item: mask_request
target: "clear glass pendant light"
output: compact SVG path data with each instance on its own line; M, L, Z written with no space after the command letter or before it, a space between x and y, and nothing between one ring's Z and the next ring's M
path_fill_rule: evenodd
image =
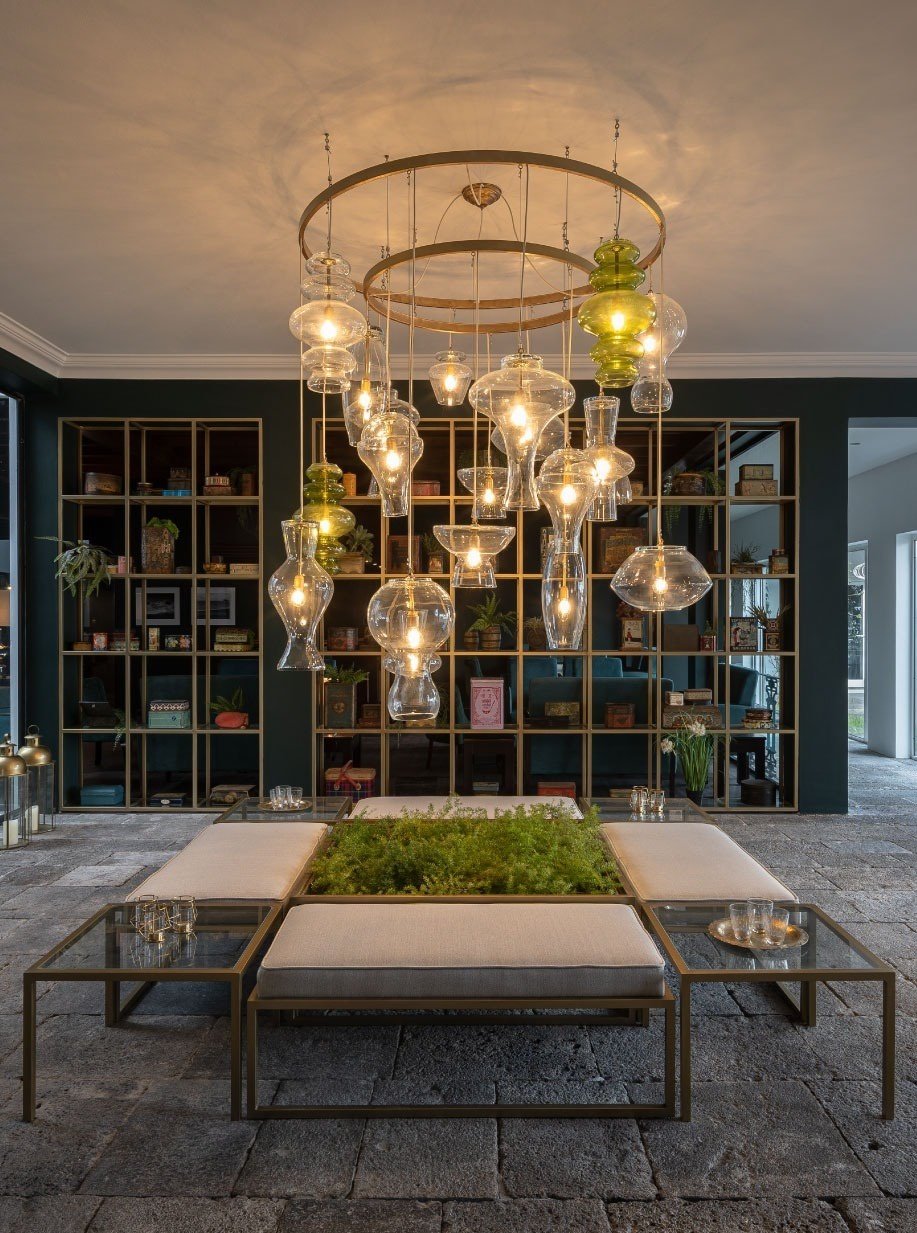
M391 718L397 722L431 723L436 720L440 706L440 696L432 674L441 667L442 662L439 654L427 652L406 652L399 655L386 656L382 664L394 677L387 696L387 707Z
M462 406L472 380L472 370L466 362L466 355L450 346L449 348L436 354L436 361L429 370L429 378L437 403L442 406L453 407Z
M434 525L433 533L437 540L454 558L452 585L457 588L493 588L497 585L494 570L494 558L509 545L515 534L515 528L510 526L480 526L473 524L467 525Z
M277 666L280 671L320 671L324 669L324 661L315 644L316 629L334 593L334 584L331 578L314 560L319 537L318 523L297 515L281 523L287 557L268 582L269 595L286 628L288 638L287 645Z
M553 540L543 566L541 587L542 611L548 647L553 650L576 650L580 648L587 607L587 589L585 557L577 541L574 549L560 547Z
M538 441L546 425L571 407L576 397L572 384L559 374L544 369L542 358L521 350L502 359L500 369L487 373L471 386L469 399L474 409L486 415L501 433L507 459L508 479L506 503L508 509L537 509L538 501L534 486L534 465Z
M639 375L631 390L631 405L635 414L656 415L660 405L663 412L670 410L673 402L673 389L666 375L666 365L671 355L682 343L686 334L686 315L680 304L669 296L651 291L649 295L656 312L656 320L640 338L645 350L639 368Z
M382 331L377 326L369 326L360 347L356 351L356 379L351 387L343 396L343 413L349 444L355 447L359 442L363 428L372 416L387 409L389 393L386 362Z
M635 464L633 457L616 446L615 440L620 401L617 397L600 394L585 399L583 404L586 422L586 448L584 452L591 460L596 473L597 485L595 497L586 514L587 520L598 522L614 521L617 516L617 483L633 471Z
M551 518L555 543L559 549L571 550L578 546L581 528L587 511L595 496L598 482L593 462L585 452L565 446L548 456L542 466L535 484L536 494Z
M625 476L618 480L615 486L615 498L617 506L628 504L633 501L633 491L631 481L629 476Z
M357 292L350 276L350 264L331 250L314 254L306 263L307 274L300 287L305 302L292 313L289 321L291 333L306 346L302 359L303 370L308 373L307 386L311 391L327 393L343 393L349 389L351 378L357 367L357 360L349 349L366 334L367 323L362 314L349 303Z
M460 482L475 498L473 508L476 518L483 520L499 520L506 516L506 492L508 476L507 467L494 467L484 464L477 467L460 468L457 473Z
M423 442L410 417L399 410L394 410L390 408L371 419L363 429L357 449L360 458L370 471L378 487L382 502L382 514L387 518L403 516L408 513L412 471L423 452Z
M542 430L536 443L535 456L536 462L545 458L549 454L562 447L565 441L564 423L562 419L558 418L548 422ZM490 441L495 449L505 454L505 449L502 432L495 428L491 434Z
M430 657L449 639L454 623L454 608L448 593L431 579L410 574L406 578L390 580L377 590L368 604L367 619L370 634L386 653L385 666L397 674L388 698L388 708L391 719L416 718L435 719L439 706L439 696L432 679ZM418 698L426 698L429 708L421 713L404 714L404 708L418 704ZM417 684L409 687L404 681L416 680Z
M661 612L678 610L691 606L704 596L712 586L711 579L699 561L682 545L668 545L661 542L636 549L618 569L611 582L612 589L626 602L643 611Z

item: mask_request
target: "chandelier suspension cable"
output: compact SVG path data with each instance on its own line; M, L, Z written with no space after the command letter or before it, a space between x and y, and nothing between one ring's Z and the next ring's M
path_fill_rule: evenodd
M412 257L410 264L410 296L411 318L409 326L409 341L408 354L409 364L408 387L408 403L413 408L414 352L414 344L416 309L416 250L417 242L416 219L416 171L408 171L407 175L409 191L408 199L409 235ZM413 558L413 523L414 505L410 462L408 458L408 513L407 572L409 577L413 578L414 565Z
M569 293L568 307L569 313L565 332L562 328L562 342L564 347L563 364L563 374L566 380L570 381L572 368L573 294L574 283L572 267L568 264L565 268L564 285L565 292ZM564 215L562 227L562 244L564 252L569 252L569 171L564 176ZM564 411L563 425L564 429L564 446L570 448L569 406ZM565 157L569 159L570 148L568 144L565 148Z
M305 383L303 363L304 351L304 342L302 337L299 341L300 360L299 383L299 483L298 493L299 523L297 534L298 548L298 572L301 576L303 570L303 531L302 522L304 503L305 445L305 412L304 393ZM300 248L299 256L300 278L300 308L304 299L302 288L304 273L304 257Z
M386 398L392 381L390 362L391 306L391 271L387 270L385 274L386 306L385 356L386 378ZM387 258L390 254L390 176L385 176L385 242L383 256ZM390 157L387 153L384 157L387 163Z
M662 459L663 387L663 349L660 345L657 349L658 353L657 390L657 438L656 442L657 456L657 503L657 543L661 548L663 544L662 531L662 476L663 472ZM660 312L664 302L664 257L660 251L659 262Z
M519 341L520 352L523 348L524 315L525 311L524 300L524 293L528 223L529 185L529 171L528 164L524 164L525 179L524 198L522 185L523 171L523 164L519 168L520 210L523 232L520 265Z
M479 488L478 441L478 412L477 401L475 401L473 412L473 472L472 523L476 526L478 522ZM473 296L475 304L474 312L475 332L474 337L475 357L474 361L475 381L478 377L479 336L478 332L479 320L479 289L478 254L474 253L472 257L472 268ZM489 464L489 445L488 447L488 466Z
M326 154L327 172L327 181L329 190L333 188L333 180L331 154L330 134L326 131L324 134L324 149ZM329 193L327 205L327 244L326 249L330 254L332 241L332 213L333 195Z
M614 124L612 169L612 173L617 175L618 163L618 145L620 134L620 117L616 115ZM622 195L620 187L616 184L614 192L616 206L614 239L619 238L622 203Z

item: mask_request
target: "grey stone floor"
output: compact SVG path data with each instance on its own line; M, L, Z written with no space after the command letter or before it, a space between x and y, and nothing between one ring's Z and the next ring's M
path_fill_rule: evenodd
M98 986L46 986L39 997L39 1120L29 1127L19 1121L21 971L96 906L117 898L186 841L204 819L177 815L67 818L55 834L0 859L0 1229L34 1233L112 1233L151 1225L184 1233L333 1233L369 1229L377 1233L608 1233L612 1231L870 1233L917 1230L917 918L917 768L855 752L851 755L851 817L731 817L725 827L803 895L817 901L899 968L899 1115L892 1125L878 1120L879 997L877 989L847 985L821 991L818 1027L806 1031L791 1021L780 998L765 987L709 988L696 996L695 1119L690 1125L674 1122L515 1120L231 1123L227 1113L227 1022L218 993L192 986L159 986L124 1028L103 1029ZM266 1094L293 1100L304 1091L325 1099L440 1098L443 1091L479 1101L614 1092L634 1097L659 1092L658 1024L649 1031L623 1028L452 1028L266 1029L263 1070Z

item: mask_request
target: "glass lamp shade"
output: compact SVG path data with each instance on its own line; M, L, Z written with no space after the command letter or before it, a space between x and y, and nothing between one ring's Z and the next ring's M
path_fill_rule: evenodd
M440 707L440 697L432 673L441 667L442 660L438 654L427 652L406 652L399 655L391 655L384 657L383 666L395 676L388 693L387 706L390 717L396 722L431 723L436 720Z
M617 505L623 505L632 502L633 498L632 485L629 476L625 476L618 480L615 486L615 496Z
M543 567L541 588L542 608L548 647L554 650L574 650L579 649L586 615L587 597L586 563L584 555L578 546L573 550L561 548L552 542Z
M367 623L371 636L385 651L397 655L404 653L435 651L449 639L454 623L454 608L448 593L430 578L410 576L389 580L378 589L370 600L367 611Z
M341 468L334 464L326 462L314 462L306 471L307 482L303 490L303 504L300 513L303 519L317 523L319 533L315 559L326 572L332 575L339 572L338 557L346 550L338 539L354 528L356 519L352 512L338 503L344 494Z
M38 728L33 725L26 732L25 742L16 753L26 765L28 777L28 796L26 811L28 829L31 835L54 828L56 820L54 805L54 785L55 765L52 750L42 743Z
M382 514L388 518L402 516L408 513L412 470L423 453L423 442L409 416L398 411L390 409L372 418L365 426L356 450L377 483L382 502Z
M542 357L520 351L502 359L500 368L484 375L471 388L468 398L475 409L488 417L501 432L507 459L508 478L506 504L509 509L538 509L538 499L534 486L534 462L539 439L547 424L572 406L576 396L572 384L559 374L544 369Z
M613 238L602 243L595 252L596 268L588 278L595 292L579 307L578 320L582 329L598 338L589 353L596 364L596 380L601 387L621 388L631 385L636 379L645 348L640 338L654 322L656 311L651 297L635 290L644 282L645 274L636 263L640 256L639 249L627 239Z
M433 533L439 543L455 558L451 584L458 588L494 588L496 584L494 569L494 557L509 545L515 534L515 528L503 526L451 525L434 525Z
M318 525L300 516L282 522L284 540L287 558L269 579L268 593L287 630L288 641L277 670L296 671L320 671L324 669L324 660L314 644L318 624L329 604L334 590L333 580L314 559L319 537Z
M563 447L565 440L564 425L562 419L553 419L544 426L536 444L535 457L536 461L543 459L555 450ZM505 447L502 432L498 429L494 429L491 435L491 442L494 448L505 454Z
M662 391L661 404L659 394L658 362L653 371L648 373L642 373L632 387L630 395L632 408L635 414L644 415L657 415L659 411L666 412L671 408L673 401L673 388L664 373L663 363Z
M463 486L475 497L474 506L474 513L477 518L492 521L504 518L506 513L505 501L508 473L506 467L492 467L485 464L477 466L458 469L458 477Z
M307 347L303 357L303 368L308 373L307 386L314 391L329 393L342 393L347 390L357 362L349 349L367 333L367 322L361 313L349 303L356 291L350 276L350 266L340 255L330 252L320 252L310 258L306 264L307 275L300 287L305 301L290 315L290 332Z
M0 744L0 849L17 848L28 844L32 834L26 810L29 798L29 781L27 763L18 755L7 733Z
M687 324L685 312L681 305L671 297L651 290L647 295L652 302L655 312L655 321L640 337L644 350L640 366L642 373L649 374L658 370L660 351L663 364L667 362L671 355L681 344L685 338Z
M625 602L642 611L654 612L675 611L691 606L704 596L712 586L711 579L701 564L684 546L660 544L637 548L619 568L611 580L611 587Z
M535 484L536 493L550 515L554 532L554 539L558 548L571 549L578 545L580 532L585 515L595 496L598 482L592 459L583 451L567 447L553 452L543 463Z
M389 396L385 355L382 343L382 332L378 327L369 326L360 346L357 350L356 372L358 376L351 388L343 394L343 413L349 444L354 447L358 444L363 427L373 415L386 410Z
M394 412L399 412L407 416L415 427L419 426L420 418L420 412L409 402L400 398L396 387L392 384L389 388L387 404L387 409Z
M436 354L436 361L429 370L429 379L438 405L451 407L460 406L464 401L473 376L472 370L465 361L465 354L451 347Z
M586 419L586 448L584 452L591 460L596 473L597 485L595 497L586 514L587 520L601 522L614 521L617 515L616 482L633 471L635 463L631 455L615 446L615 438L620 401L617 397L600 394L584 400L584 411Z

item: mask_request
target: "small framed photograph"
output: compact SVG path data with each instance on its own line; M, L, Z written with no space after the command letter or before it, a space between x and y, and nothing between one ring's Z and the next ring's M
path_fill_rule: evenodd
M757 619L753 617L731 617L730 622L730 650L736 652L758 652L758 633L759 627Z
M646 545L646 531L643 527L601 526L598 538L598 556L597 569L600 574L614 574L635 549Z
M621 621L621 650L635 650L644 648L644 622L643 618L624 617Z
M109 648L109 633L100 631L93 631L91 635L92 647L93 651L107 651Z
M135 593L135 619L137 624L145 623L160 626L173 626L181 624L180 587L148 586L146 588L146 612L143 611L143 590L139 587Z
M180 636L177 634L166 634L164 637L164 651L178 651L180 648Z
M178 649L185 651L190 651L192 648L192 638L190 634L183 634L178 635Z
M210 586L209 591L210 625L217 625L234 626L236 622L236 587L224 586ZM207 599L207 592L205 588L196 588L196 602L197 624L201 625L205 624Z
M160 628L157 626L149 626L147 629L147 651L159 652L161 644L160 635Z

